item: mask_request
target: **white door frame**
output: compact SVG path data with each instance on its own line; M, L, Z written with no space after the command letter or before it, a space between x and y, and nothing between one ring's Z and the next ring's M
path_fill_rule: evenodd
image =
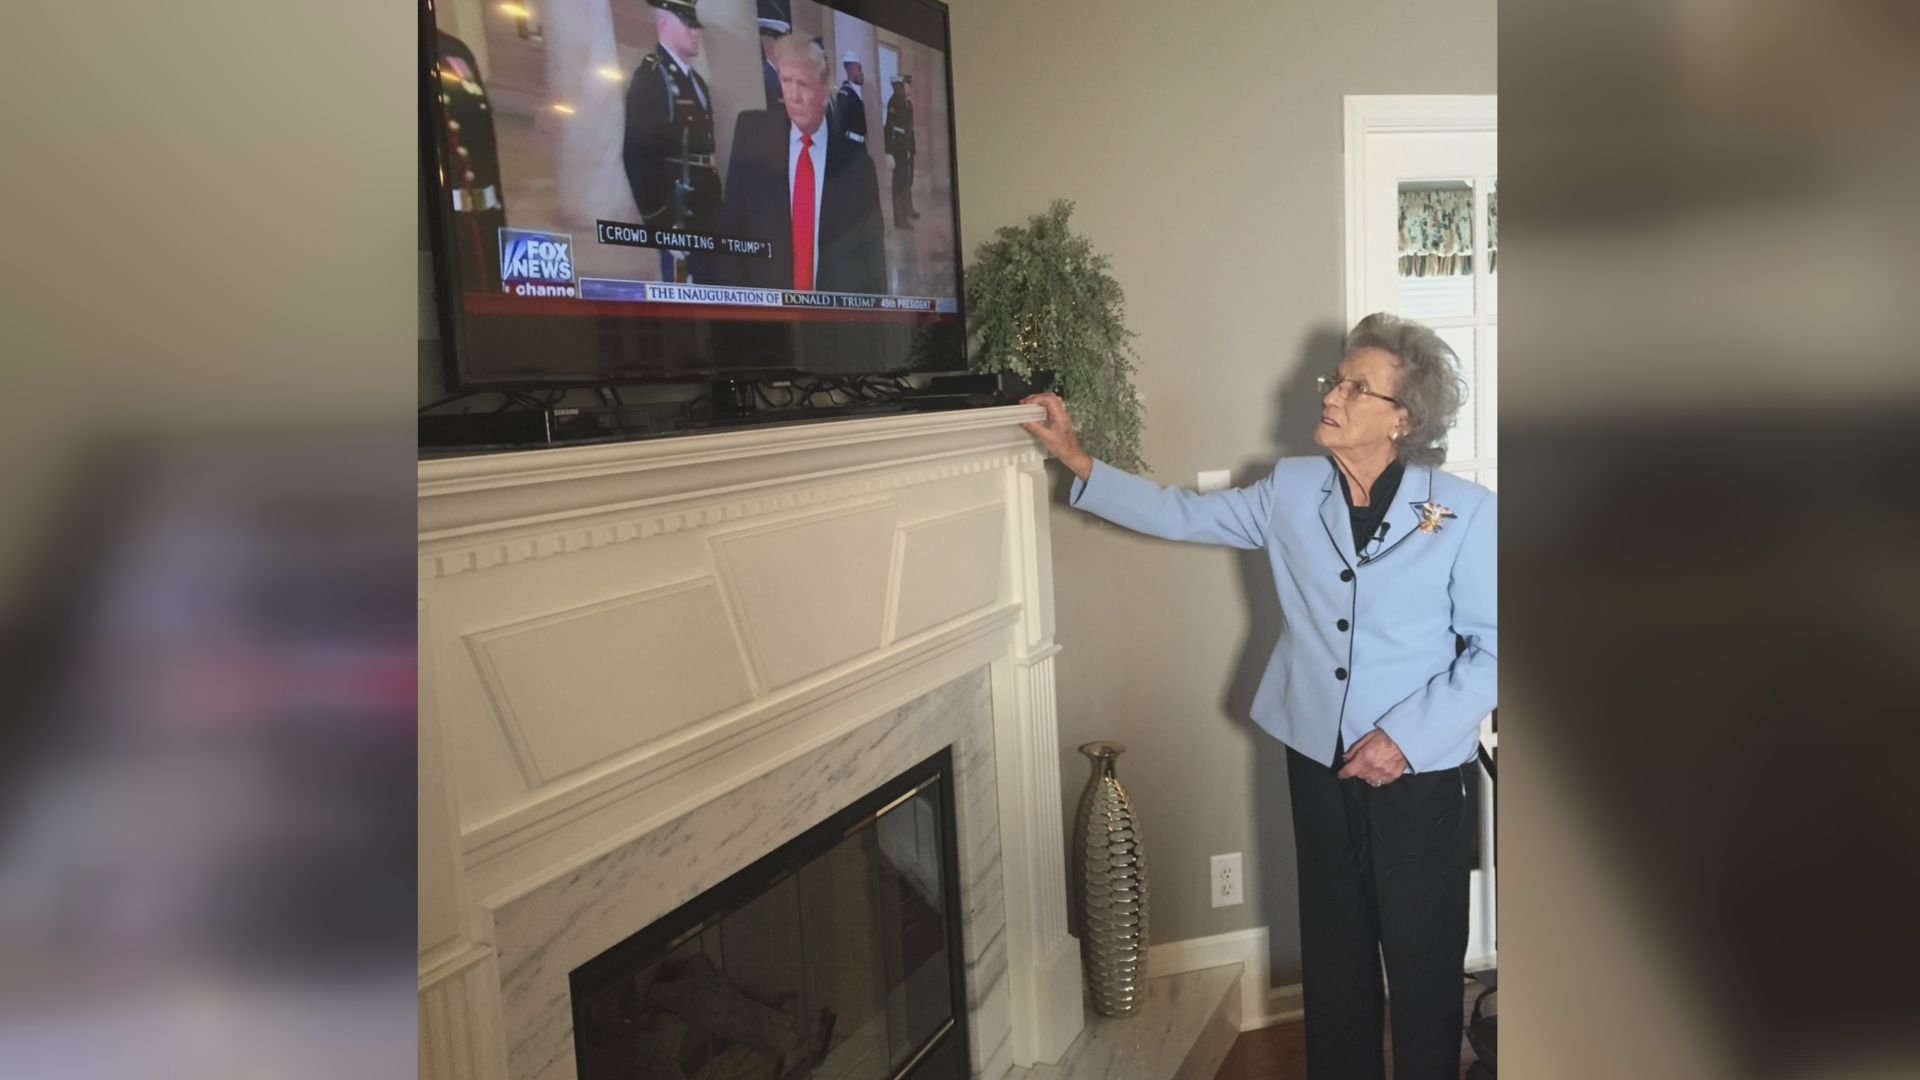
M1453 133L1497 133L1497 95L1349 95L1344 98L1345 153L1344 191L1345 239L1344 255L1346 326L1351 326L1369 312L1363 310L1365 253L1367 249L1363 183L1366 172L1367 135L1378 134Z
M1365 209L1368 136L1388 134L1497 134L1497 95L1351 95L1344 97L1344 209L1345 237L1344 260L1346 325L1350 327L1369 312L1366 301L1366 253L1370 250ZM1497 964L1495 931L1497 914L1494 850L1493 798L1490 785L1483 785L1481 795L1481 835L1482 865L1472 873L1472 902L1468 970L1476 970ZM1497 740L1489 722L1482 721L1482 743L1491 748ZM1498 468L1496 461L1474 463Z

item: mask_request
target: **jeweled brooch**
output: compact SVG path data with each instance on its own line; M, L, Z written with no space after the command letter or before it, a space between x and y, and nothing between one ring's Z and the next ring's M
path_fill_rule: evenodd
M1414 506L1421 516L1418 531L1431 534L1440 531L1443 521L1457 517L1449 508L1430 501Z

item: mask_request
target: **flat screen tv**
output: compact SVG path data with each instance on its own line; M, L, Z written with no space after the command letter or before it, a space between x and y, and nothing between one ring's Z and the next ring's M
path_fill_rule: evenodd
M928 0L428 0L422 5L422 144L442 336L455 389L892 374L964 369L965 352L947 7Z

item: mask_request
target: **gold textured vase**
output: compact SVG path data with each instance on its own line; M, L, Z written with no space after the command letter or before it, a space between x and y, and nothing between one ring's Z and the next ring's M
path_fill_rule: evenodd
M1077 820L1074 863L1077 910L1088 989L1094 1009L1103 1016L1118 1017L1134 1014L1145 997L1148 920L1148 881L1140 831L1130 799L1115 775L1115 761L1126 747L1112 742L1093 742L1078 748L1093 760L1093 773L1082 799Z

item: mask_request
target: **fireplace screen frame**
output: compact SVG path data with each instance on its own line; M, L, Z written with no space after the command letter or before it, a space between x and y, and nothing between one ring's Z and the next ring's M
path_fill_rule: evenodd
M958 1057L948 1074L959 1077L970 1076L965 955L962 938L963 907L960 886L956 780L951 747L944 747L686 903L572 970L568 977L574 1029L577 1076L590 1077L587 1045L581 1033L595 1024L588 1011L595 998L666 958L679 946L712 927L798 873L801 867L876 822L888 811L914 797L935 780L941 784L937 806L951 1018L915 1048L893 1078L909 1077L926 1061Z

